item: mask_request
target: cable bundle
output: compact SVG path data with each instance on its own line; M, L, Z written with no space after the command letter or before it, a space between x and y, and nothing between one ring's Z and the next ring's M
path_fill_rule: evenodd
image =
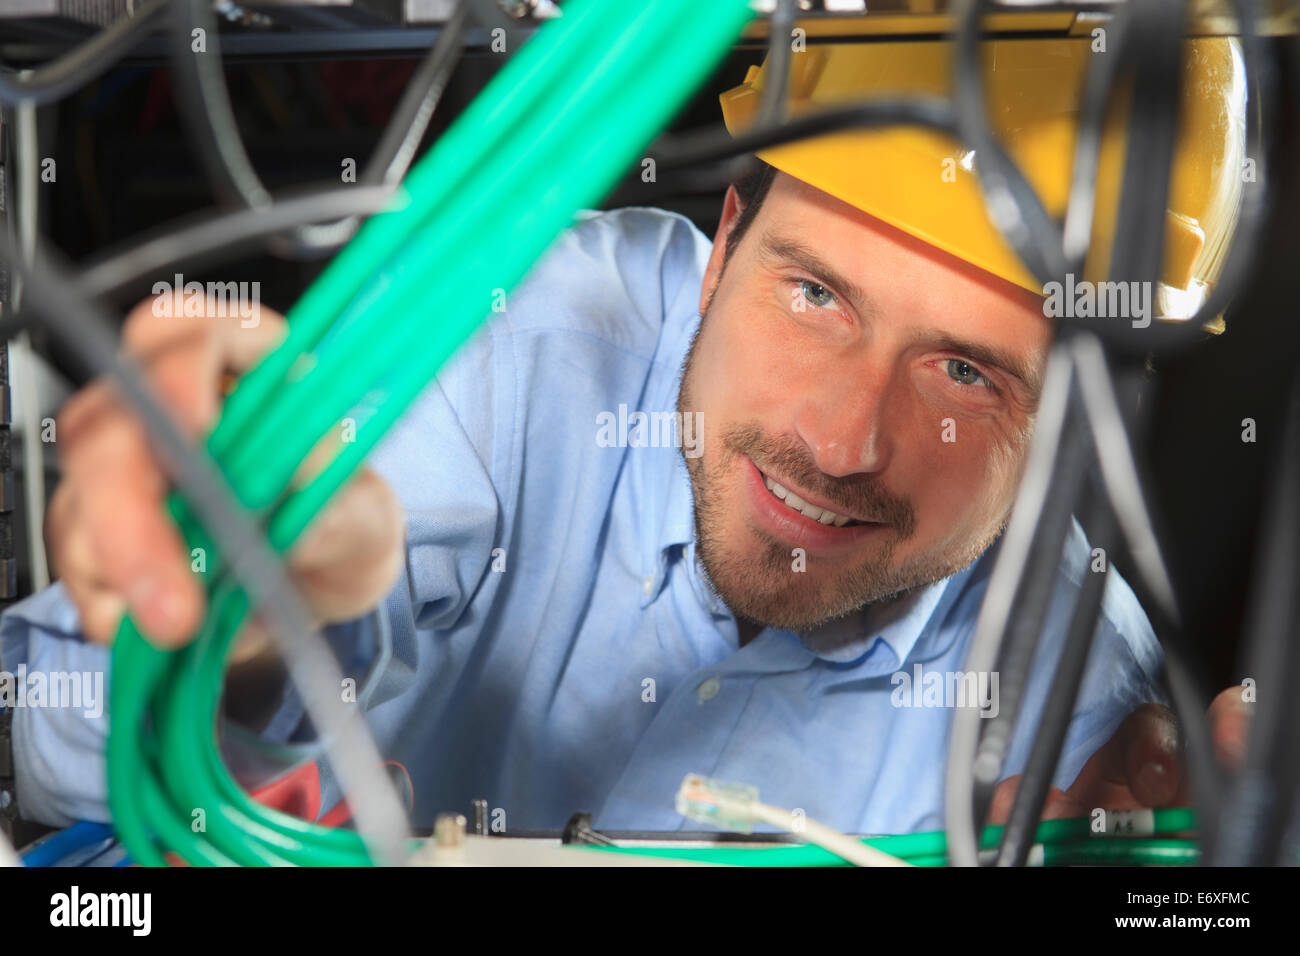
M751 14L745 0L698 5L686 0L630 6L574 0L515 56L410 174L396 206L371 220L289 312L289 334L282 345L239 382L207 444L243 506L263 521L271 546L283 554L491 308L491 289L512 287L580 208L597 202L718 61ZM205 548L210 609L196 641L179 652L158 651L125 618L114 643L109 762L110 807L121 838L139 862L162 865L167 848L194 864L366 864L376 856L361 834L320 827L255 804L222 766L213 736L225 658L251 603L185 500L173 497L169 506L190 547ZM292 476L310 451L349 415L357 422L356 434L305 487L290 491ZM191 827L201 808L205 826Z

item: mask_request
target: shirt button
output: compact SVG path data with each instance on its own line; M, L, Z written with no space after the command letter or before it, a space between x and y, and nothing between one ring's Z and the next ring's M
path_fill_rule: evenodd
M649 596L653 594L655 583L655 578L652 576L647 576L641 583L643 594Z
M709 678L700 685L698 689L698 701L702 704L714 698L719 693L721 685L717 678Z

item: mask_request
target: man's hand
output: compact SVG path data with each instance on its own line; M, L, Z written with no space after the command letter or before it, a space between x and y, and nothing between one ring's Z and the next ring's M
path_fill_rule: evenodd
M204 615L205 595L191 569L191 556L163 507L169 483L150 448L143 425L119 400L111 384L99 379L73 396L61 411L55 427L63 474L47 515L46 534L52 562L80 612L83 632L94 642L111 642L122 614L129 610L145 634L159 646L178 646L192 637ZM403 564L403 511L386 483L370 470L360 471L292 548L288 570L317 625L357 617L376 605L390 588ZM246 328L238 318L156 316L147 300L130 314L122 332L126 351L136 358L154 389L188 436L198 443L216 421L223 401L222 382L228 375L241 373L282 340L288 327L283 318L262 307L258 324ZM265 635L250 626L235 659L244 660L259 652Z
M1106 745L1091 757L1067 792L1051 787L1044 808L1043 819L1086 816L1095 808L1119 810L1190 805L1193 797L1178 730L1172 711L1160 705L1147 703L1132 713ZM1221 691L1207 711L1218 759L1230 767L1238 767L1243 757L1252 704L1242 701L1242 688L1238 686ZM1021 777L1017 775L1002 781L996 789L990 811L990 823L1004 823L1008 818Z

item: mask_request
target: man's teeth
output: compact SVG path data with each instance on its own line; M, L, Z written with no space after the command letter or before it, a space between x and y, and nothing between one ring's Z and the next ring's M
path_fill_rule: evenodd
M808 503L767 476L763 476L765 485L772 494L783 501L786 505L807 517L823 524L832 524L837 527L842 527L853 519Z

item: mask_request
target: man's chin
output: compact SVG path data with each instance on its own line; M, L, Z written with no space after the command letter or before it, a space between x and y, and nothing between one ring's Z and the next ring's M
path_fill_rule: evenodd
M855 614L865 608L932 584L964 569L988 546L974 548L959 556L909 558L889 549L851 565L823 559L796 560L785 547L775 542L759 542L757 547L739 556L735 550L716 550L701 541L699 557L712 589L737 617L763 626L803 633Z
M794 569L794 560L782 554L782 570L775 569L770 561L738 561L733 558L702 562L710 584L719 597L738 618L768 627L797 632L807 631L850 615L882 596L897 593L898 588L891 586L880 589L848 586L847 580L817 568Z

